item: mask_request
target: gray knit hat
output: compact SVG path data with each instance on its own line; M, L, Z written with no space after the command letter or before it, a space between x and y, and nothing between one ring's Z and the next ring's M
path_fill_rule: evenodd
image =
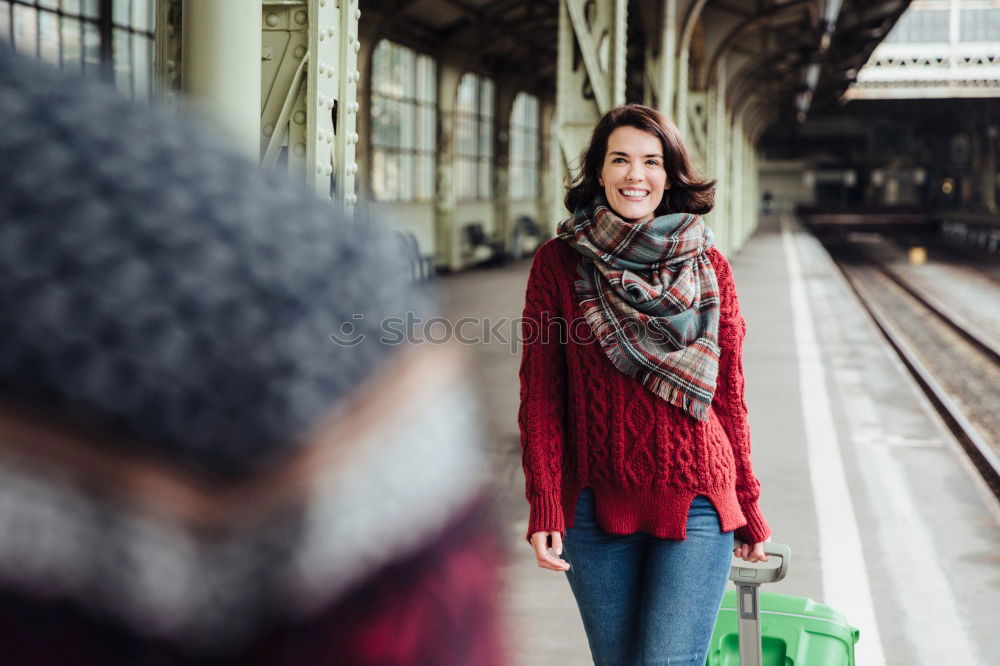
M238 157L205 127L155 108L135 107L104 86L83 81L0 51L0 591L14 589L41 599L66 599L150 636L199 652L233 651L264 622L320 609L392 561L416 552L473 501L481 486L476 473L479 433L472 395L461 376L432 362L406 364L402 359L427 357L427 350L385 342L381 325L387 318L430 313L431 299L408 280L409 271L391 234L374 226L343 221L330 203ZM353 424L311 452L307 435L319 422ZM47 428L64 432L70 443L48 441Z

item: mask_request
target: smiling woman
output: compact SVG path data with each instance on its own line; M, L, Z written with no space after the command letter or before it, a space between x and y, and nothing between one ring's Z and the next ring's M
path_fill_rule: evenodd
M752 561L764 559L762 544L771 532L758 507L759 485L751 469L741 356L745 322L740 314L729 263L713 245L712 233L700 216L712 209L715 183L696 174L676 126L657 111L637 104L614 108L598 121L580 171L564 198L571 215L558 225L558 236L538 249L528 278L523 319L519 423L530 515L527 536L541 568L565 572L581 613L594 661L602 666L642 663L703 664L728 574L734 535L746 543L735 554ZM595 334L584 339L530 336L553 322L585 322Z
M631 126L622 126L615 129L608 138L608 150L598 180L612 209L619 213L622 218L635 222L644 222L652 219L669 183L663 163L663 151L659 139L654 135Z
M629 210L619 210L609 191L612 182L606 185L603 177L612 173L620 173L621 181L625 181L626 174L618 172L619 166L609 170L613 159L622 159L616 165L632 163L642 165L646 175L658 169L665 177L663 195L653 208L653 215L681 212L705 214L713 208L715 181L702 178L693 167L687 149L678 129L667 117L652 108L632 104L615 108L603 116L596 125L590 143L581 158L581 170L569 187L564 200L567 209L573 213L594 203L595 198L602 193L607 203L625 219L637 219L629 217ZM649 164L658 156L659 168Z

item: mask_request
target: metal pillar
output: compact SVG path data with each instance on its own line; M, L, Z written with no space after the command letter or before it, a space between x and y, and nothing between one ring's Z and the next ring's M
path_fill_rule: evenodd
M359 7L356 0L261 0L260 11L249 11L247 0L157 0L156 47L157 92L160 98L171 104L180 89L191 95L210 118L232 135L241 149L268 168L284 165L293 177L303 179L322 196L331 196L349 213L357 201L355 189L359 73L357 68Z
M718 154L716 175L720 178L718 214L715 221L723 240L722 246L726 253L731 253L733 249L733 215L732 194L734 184L732 170L732 149L733 145L732 122L723 101L724 97L720 94L721 107L718 112L717 119L717 125L720 140L717 144Z
M362 47L358 52L356 69L362 73L361 79L357 84L357 101L359 109L356 115L356 130L361 139L356 146L355 159L358 170L355 180L355 191L359 196L359 205L363 206L374 199L371 180L372 156L372 124L371 120L372 106L372 57L379 40L378 25L375 21L367 21L359 24L359 39Z
M504 251L508 250L512 244L509 189L510 157L510 120L517 91L510 81L497 81L493 115L496 125L494 136L493 196L494 220L497 237L501 240Z
M658 107L660 111L668 115L673 115L675 89L676 69L677 65L676 60L677 6L676 0L665 0L662 7L663 17L661 30L660 67Z
M181 73L181 32L182 28L181 15L181 0L157 0L154 39L154 70L156 75L154 79L154 91L157 99L166 107L176 107L181 87L180 77Z
M263 20L261 74L263 92L259 137L260 157L265 168L274 168L282 156L290 174L302 174L305 168L308 106L307 99L309 48L309 36L307 6L305 0L291 5L264 2L262 9Z
M983 204L986 210L992 213L997 212L996 191L997 167L996 144L996 137L987 135L985 148L983 158L983 167L981 172L982 182L982 196Z
M434 213L434 246L436 254L436 264L451 270L459 268L458 246L454 219L457 200L454 183L455 131L455 110L459 84L464 69L461 63L440 61L438 73L438 144L436 158L436 189Z
M732 183L731 192L731 219L729 225L731 242L730 250L735 251L742 245L746 211L743 204L744 190L744 138L741 119L737 116L733 121L731 146L731 179Z
M558 176L561 172L560 164L562 160L553 128L555 117L555 104L551 101L540 101L540 135L539 139L540 159L540 187L538 201L537 220L557 220L564 210L561 200L564 191L561 186ZM546 227L545 231L551 231L551 227Z
M560 192L582 152L588 144L592 130L600 116L611 108L625 103L625 78L627 7L627 0L610 0L606 2L594 3L583 0L560 0L556 111L556 136L561 156L555 191ZM566 215L560 203L552 215L553 221Z
M677 0L665 0L658 6L659 14L655 15L655 21L650 21L651 26L648 30L644 72L645 73L644 104L657 108L667 116L672 117L674 113L674 93L676 69ZM654 52L653 44L658 45L658 52Z
M689 68L690 52L695 28L699 21L701 13L708 0L686 0L685 5L683 22L680 26L680 37L677 47L676 69L675 105L674 114L676 123L683 136L687 136L689 131L688 121L691 105L688 99L689 91Z
M688 136L691 129L689 125L690 94L689 87L689 51L685 49L678 52L676 65L677 69L676 88L674 101L675 105L674 114L675 122L683 136Z
M728 248L724 221L725 215L725 198L729 184L726 182L722 168L724 163L724 127L725 117L721 91L717 85L712 85L706 93L706 102L705 171L707 176L717 180L713 210L706 217L706 221L714 232L716 245L727 254Z
M355 191L357 128L357 86L360 76L357 67L359 9L355 0L304 0L297 2L282 0L263 0L263 56L261 73L266 89L260 121L261 158L264 167L274 167L285 150L288 172L302 178L320 195L331 196L348 213L358 201Z
M747 223L743 232L743 245L747 242L749 237L758 225L760 210L760 199L757 192L758 171L756 151L748 136L747 140L748 150L746 156L746 201L745 205L748 215Z
M318 0L319 30L326 24L327 36L336 43L335 60L328 62L327 78L336 81L335 118L335 133L333 147L334 200L344 209L350 211L358 202L355 183L358 166L355 159L359 136L357 130L357 117L360 106L357 99L357 87L361 77L357 58L361 45L359 39L359 22L361 15L359 0ZM314 11L317 0L311 0ZM328 22L323 22L324 15L328 18Z
M979 164L980 184L979 182L980 198L983 209L992 213L997 211L996 196L997 153L996 149L997 141L997 129L993 124L992 106L988 103L982 105L982 112L977 114L978 130L973 134L975 147Z
M256 159L258 150L260 94L261 16L259 11L247 11L245 0L184 0L182 12L182 89L195 100L200 110L217 124L242 152Z
M708 144L708 119L709 102L708 93L701 91L686 91L683 98L688 110L684 113L686 127L681 130L692 158L695 164L701 172L707 174L709 149Z

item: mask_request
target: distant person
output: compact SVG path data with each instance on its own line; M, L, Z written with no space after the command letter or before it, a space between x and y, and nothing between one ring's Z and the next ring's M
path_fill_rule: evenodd
M559 224L556 238L545 243L536 253L528 279L524 319L519 421L530 516L527 535L540 567L566 573L582 617L595 665L604 666L643 664L703 664L734 554L748 561L767 560L762 549L771 532L758 506L759 484L752 471L741 356L745 330L728 261L712 243L712 233L700 216L712 210L714 183L696 175L676 126L659 112L637 104L609 110L597 123L579 173L564 196L571 215ZM746 544L734 550L734 532Z
M462 365L447 346L387 345L380 333L385 318L436 312L426 295L416 291L391 234L349 221L310 192L239 158L206 129L155 108L134 107L103 85L85 82L0 52L0 450L0 662L20 666L253 665L460 666L501 663L495 594L498 557L493 526L484 517L475 409Z
M762 198L762 211L764 214L768 214L771 212L773 203L773 194L769 191L764 191Z

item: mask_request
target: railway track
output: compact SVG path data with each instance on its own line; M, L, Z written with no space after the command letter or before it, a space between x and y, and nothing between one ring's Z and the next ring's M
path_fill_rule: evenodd
M922 291L891 269L884 265L871 262L874 267L906 293L967 341L971 345L977 348L995 365L1000 366L1000 346L993 337L981 330L960 313L930 294Z
M996 340L971 326L958 312L906 281L903 277L849 245L828 245L831 255L873 320L937 410L993 493L1000 501L1000 352Z

